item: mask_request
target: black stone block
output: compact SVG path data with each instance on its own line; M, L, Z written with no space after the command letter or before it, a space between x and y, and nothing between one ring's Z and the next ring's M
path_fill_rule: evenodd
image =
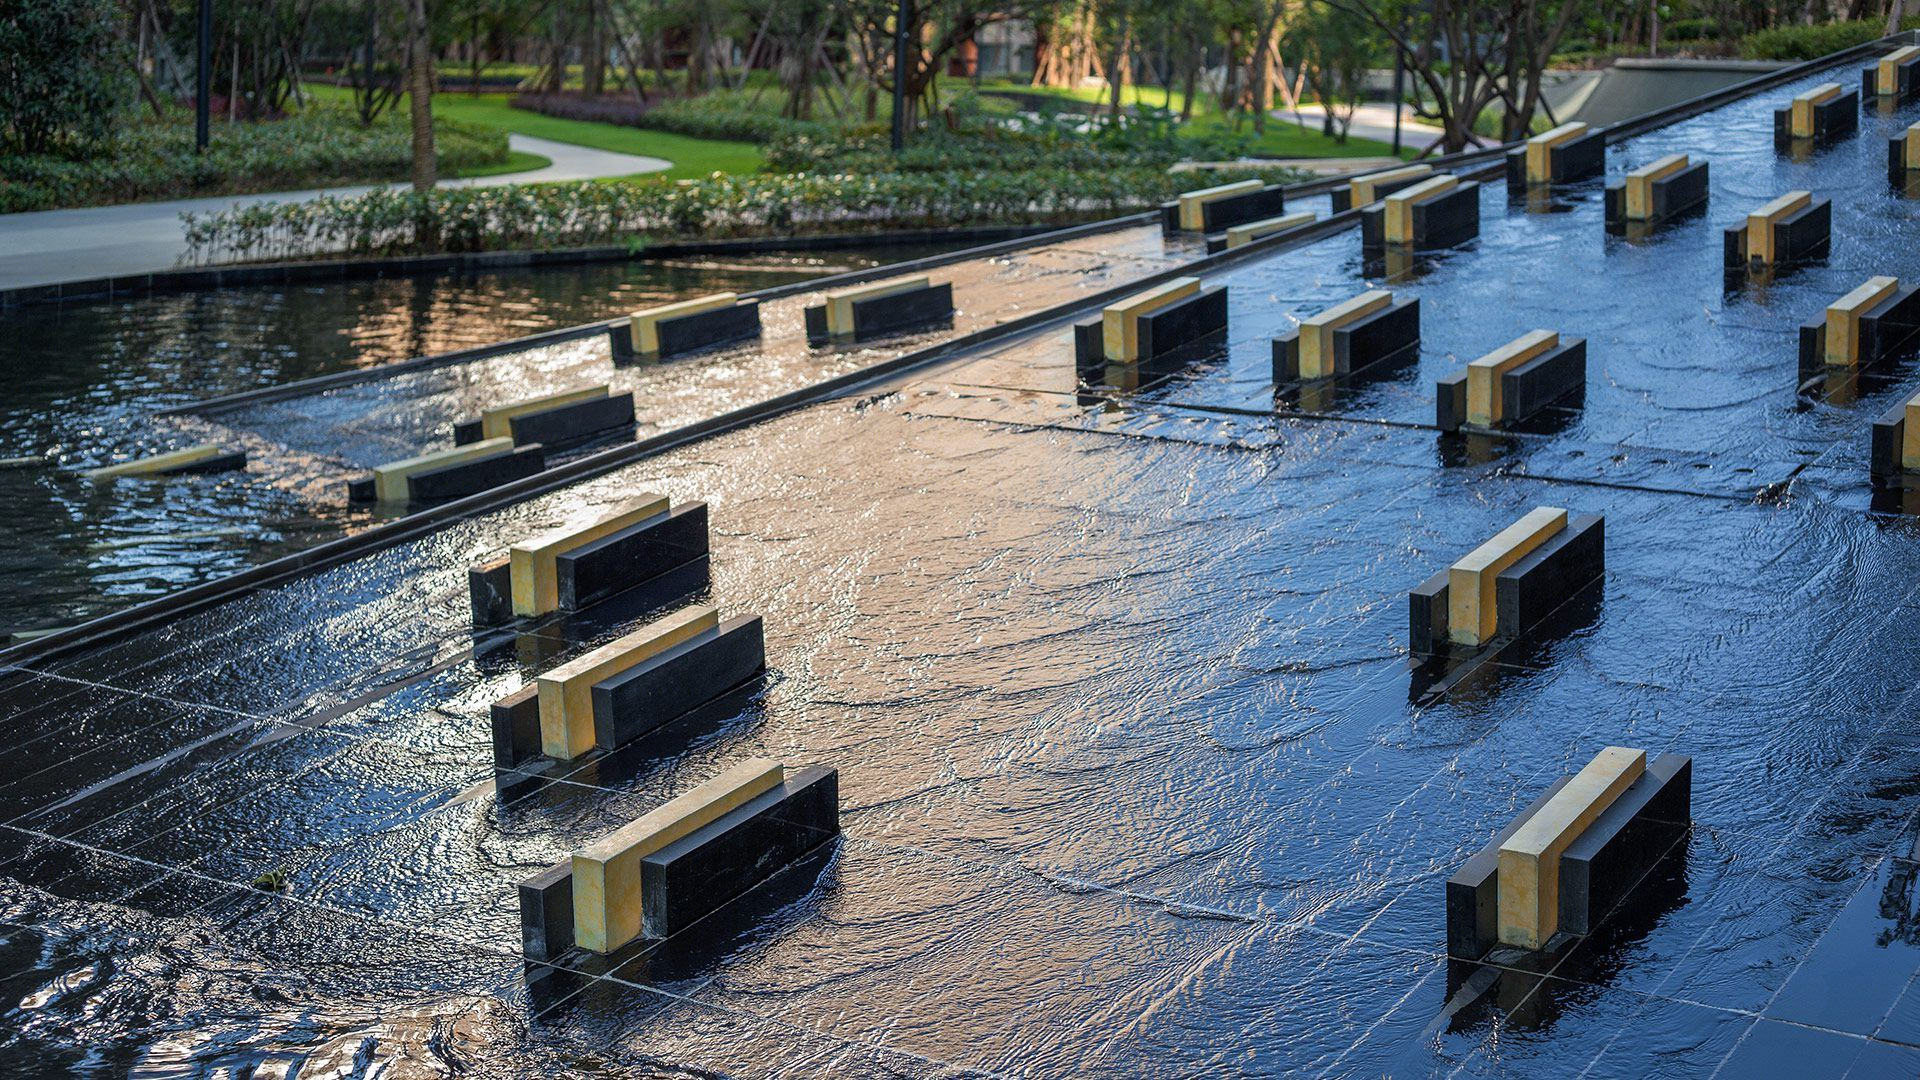
M1610 227L1616 227L1626 222L1626 201L1625 194L1626 184L1624 179L1608 181L1603 190L1604 221Z
M1181 231L1179 224L1179 202L1175 200L1160 204L1159 208L1160 222L1164 235L1172 235Z
M1669 220L1705 204L1709 199L1710 185L1709 162L1700 161L1670 176L1655 181L1652 186L1652 211L1656 221Z
M209 457L161 470L153 475L175 475L210 474L244 469L248 461L247 453L243 450L224 451Z
M1410 652L1417 657L1433 655L1445 645L1448 633L1449 571L1444 568L1410 592L1410 625L1409 644Z
M1192 296L1139 316L1137 320L1137 337L1140 362L1150 363L1224 335L1228 327L1228 288L1224 285L1213 285Z
M570 858L518 883L524 952L528 960L549 961L557 958L573 947L573 892Z
M1830 199L1816 199L1807 208L1775 224L1775 250L1780 262L1794 262L1817 258L1826 254L1830 246L1831 204Z
M1448 954L1456 959L1474 961L1480 959L1498 943L1497 872L1499 848L1570 781L1571 777L1561 777L1506 825L1489 843L1473 855L1446 883L1446 925Z
M1723 235L1723 262L1726 269L1733 270L1747 270L1749 264L1746 239L1747 224L1743 220L1741 224L1727 228Z
M1439 380L1436 393L1436 425L1442 432L1455 432L1467 422L1467 374L1464 369Z
M827 308L824 304L803 308L803 315L806 338L809 346L816 347L823 346L831 341L827 319Z
M1333 213L1340 213L1352 209L1353 193L1350 186L1333 189L1330 193Z
M1272 342L1272 381L1277 386L1299 380L1299 331L1295 329L1286 332Z
M502 557L490 562L472 566L469 570L470 605L473 625L477 628L497 626L511 621L514 616L511 599L510 559Z
M695 502L672 508L668 513L640 522L556 556L555 563L559 608L564 611L575 611L597 601L642 584L709 553L709 516L707 503Z
M608 328L608 339L612 363L617 367L630 365L640 359L633 345L631 319L612 322Z
M1824 312L1821 316L1803 323L1798 330L1798 343L1799 370L1805 375L1824 368L1826 323Z
M643 624L701 599L711 588L711 561L709 556L701 556L631 587L573 611L561 609L540 624L541 636L557 641L582 642L600 639L637 624Z
M1559 930L1576 935L1588 934L1680 840L1690 825L1691 760L1680 754L1664 754L1649 762L1643 774L1574 840L1561 855L1559 874Z
M1606 135L1602 130L1592 130L1586 135L1549 148L1549 167L1552 182L1556 184L1576 182L1604 172L1605 165Z
M1813 109L1813 133L1810 140L1815 144L1826 143L1851 134L1857 130L1861 96L1856 92L1843 92L1830 101L1815 105ZM1791 133L1791 120L1792 108L1789 106L1774 112L1774 136L1776 149L1782 151L1789 150L1795 140Z
M1870 475L1874 482L1885 484L1898 478L1903 471L1904 422L1906 401L1902 399L1873 422L1871 436Z
M1900 358L1913 350L1920 335L1920 286L1899 287L1891 297L1862 314L1860 320L1860 365L1881 365Z
M859 342L950 321L953 311L951 283L940 283L926 288L853 302L852 309L855 327L854 340Z
M832 840L839 833L837 771L821 765L789 769L783 784L673 844L641 859L642 928L646 938L670 937L742 895L809 852Z
M409 499L415 502L437 501L467 496L536 474L545 468L544 448L536 443L517 447L509 452L415 473L408 478Z
M1073 326L1075 361L1077 371L1083 373L1103 367L1106 362L1104 351L1104 318L1097 317L1089 321L1078 323Z
M727 344L760 336L762 327L758 300L746 300L736 304L660 321L656 324L661 358L690 354Z
M516 447L537 443L552 449L575 445L633 426L635 416L634 399L631 391L567 404L548 409L513 417L509 421L510 433Z
M1509 191L1525 190L1529 183L1527 172L1526 151L1524 145L1507 152L1505 159L1505 175Z
M1259 190L1211 201L1201 205L1202 227L1201 232L1205 234L1222 233L1233 227L1281 215L1284 211L1284 189L1279 185L1269 185Z
M490 707L490 722L495 766L497 770L510 769L543 753L537 697L537 683L530 682L522 689L495 702Z
M1891 186L1904 187L1907 170L1905 163L1905 149L1906 135L1904 131L1890 139L1888 146L1888 179Z
M1433 250L1455 246L1477 237L1480 229L1479 183L1468 181L1443 194L1414 204L1412 213L1415 250ZM1384 222L1385 206L1382 201L1361 209L1362 241L1363 253L1377 255L1386 249Z
M1558 347L1501 375L1501 393L1504 412L1503 423L1518 423L1531 417L1542 409L1583 391L1586 377L1586 341L1582 338L1564 338Z
M1573 515L1564 529L1497 576L1495 584L1497 635L1516 638L1548 616L1604 573L1604 521L1597 515Z
M377 489L374 477L369 473L358 477L350 478L347 485L348 493L348 499L350 503L371 503L377 501Z
M763 622L758 615L729 619L713 631L690 640L591 687L596 745L610 751L654 730L757 676L765 667Z
M466 445L483 440L483 420L476 419L471 421L456 422L453 428L453 441L455 445Z

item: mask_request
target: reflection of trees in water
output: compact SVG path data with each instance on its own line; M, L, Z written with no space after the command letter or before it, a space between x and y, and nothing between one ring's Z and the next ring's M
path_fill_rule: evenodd
M1920 918L1914 910L1914 889L1916 874L1920 869L1912 862L1902 859L1894 859L1880 899L1879 912L1882 917L1892 921L1892 925L1881 929L1876 935L1876 944L1883 947L1895 941L1914 946L1920 946Z

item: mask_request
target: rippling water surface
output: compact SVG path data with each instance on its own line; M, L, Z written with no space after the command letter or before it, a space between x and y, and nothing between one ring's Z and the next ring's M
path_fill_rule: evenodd
M1920 534L1906 518L1867 513L1866 428L1917 376L1911 361L1859 386L1800 387L1796 326L1872 273L1920 276L1920 207L1884 187L1884 140L1920 113L1863 117L1861 136L1803 162L1772 154L1769 110L1803 83L1615 147L1613 172L1680 149L1714 161L1711 210L1643 244L1605 240L1591 185L1538 214L1487 189L1480 242L1424 263L1392 286L1420 296L1426 318L1417 365L1272 414L1271 337L1370 282L1351 233L1230 271L1234 333L1220 353L1136 394L1090 395L1076 387L1065 328L1047 329L866 393L715 438L117 642L0 675L0 805L9 1061L187 1075L485 1074L1607 1076L1913 1076L1920 1068L1915 833L1920 747L1913 721L1920 634ZM685 720L532 790L493 790L487 705L647 615L612 602L578 619L476 637L467 622L466 568L518 537L645 490L712 505L712 602L767 620L769 678L739 711ZM542 967L518 961L515 882L747 755L839 767L844 837L675 940ZM1588 939L1462 985L1444 954L1444 880L1522 805L1609 743L1694 755L1694 829L1686 844ZM1406 591L1536 504L1607 515L1608 574L1540 632L1439 683L1405 658ZM1427 429L1435 378L1536 325L1589 338L1585 405L1517 444L1447 448ZM1794 186L1834 198L1834 254L1763 289L1726 285L1718 229Z

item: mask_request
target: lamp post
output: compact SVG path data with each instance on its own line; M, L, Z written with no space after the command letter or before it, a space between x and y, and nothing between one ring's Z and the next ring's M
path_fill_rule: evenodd
M904 146L906 115L906 99L905 86L908 58L908 28L911 16L911 0L899 0L896 17L895 52L892 125L891 130L891 148L894 154L900 153Z
M196 153L204 153L208 146L210 134L210 105L212 33L212 0L199 0L198 52L196 100Z

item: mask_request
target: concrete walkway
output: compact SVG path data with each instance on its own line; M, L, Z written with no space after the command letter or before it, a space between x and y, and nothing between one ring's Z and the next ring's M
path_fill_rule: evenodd
M368 185L355 187L208 198L0 215L0 289L159 271L174 267L187 251L180 213L205 213L268 202L306 201L324 195L351 196L393 185ZM441 187L464 187L588 179L663 171L673 163L659 158L611 152L512 133L510 148L551 158L551 165L537 170L483 177L442 180Z
M1349 135L1391 144L1394 124L1394 111L1391 106L1366 102L1355 109ZM1421 151L1442 140L1444 133L1442 128L1418 121L1409 107L1402 112L1402 147ZM1320 131L1325 109L1318 104L1305 104L1296 109L1275 109L1272 114L1275 118L1292 123L1302 123L1312 130Z

